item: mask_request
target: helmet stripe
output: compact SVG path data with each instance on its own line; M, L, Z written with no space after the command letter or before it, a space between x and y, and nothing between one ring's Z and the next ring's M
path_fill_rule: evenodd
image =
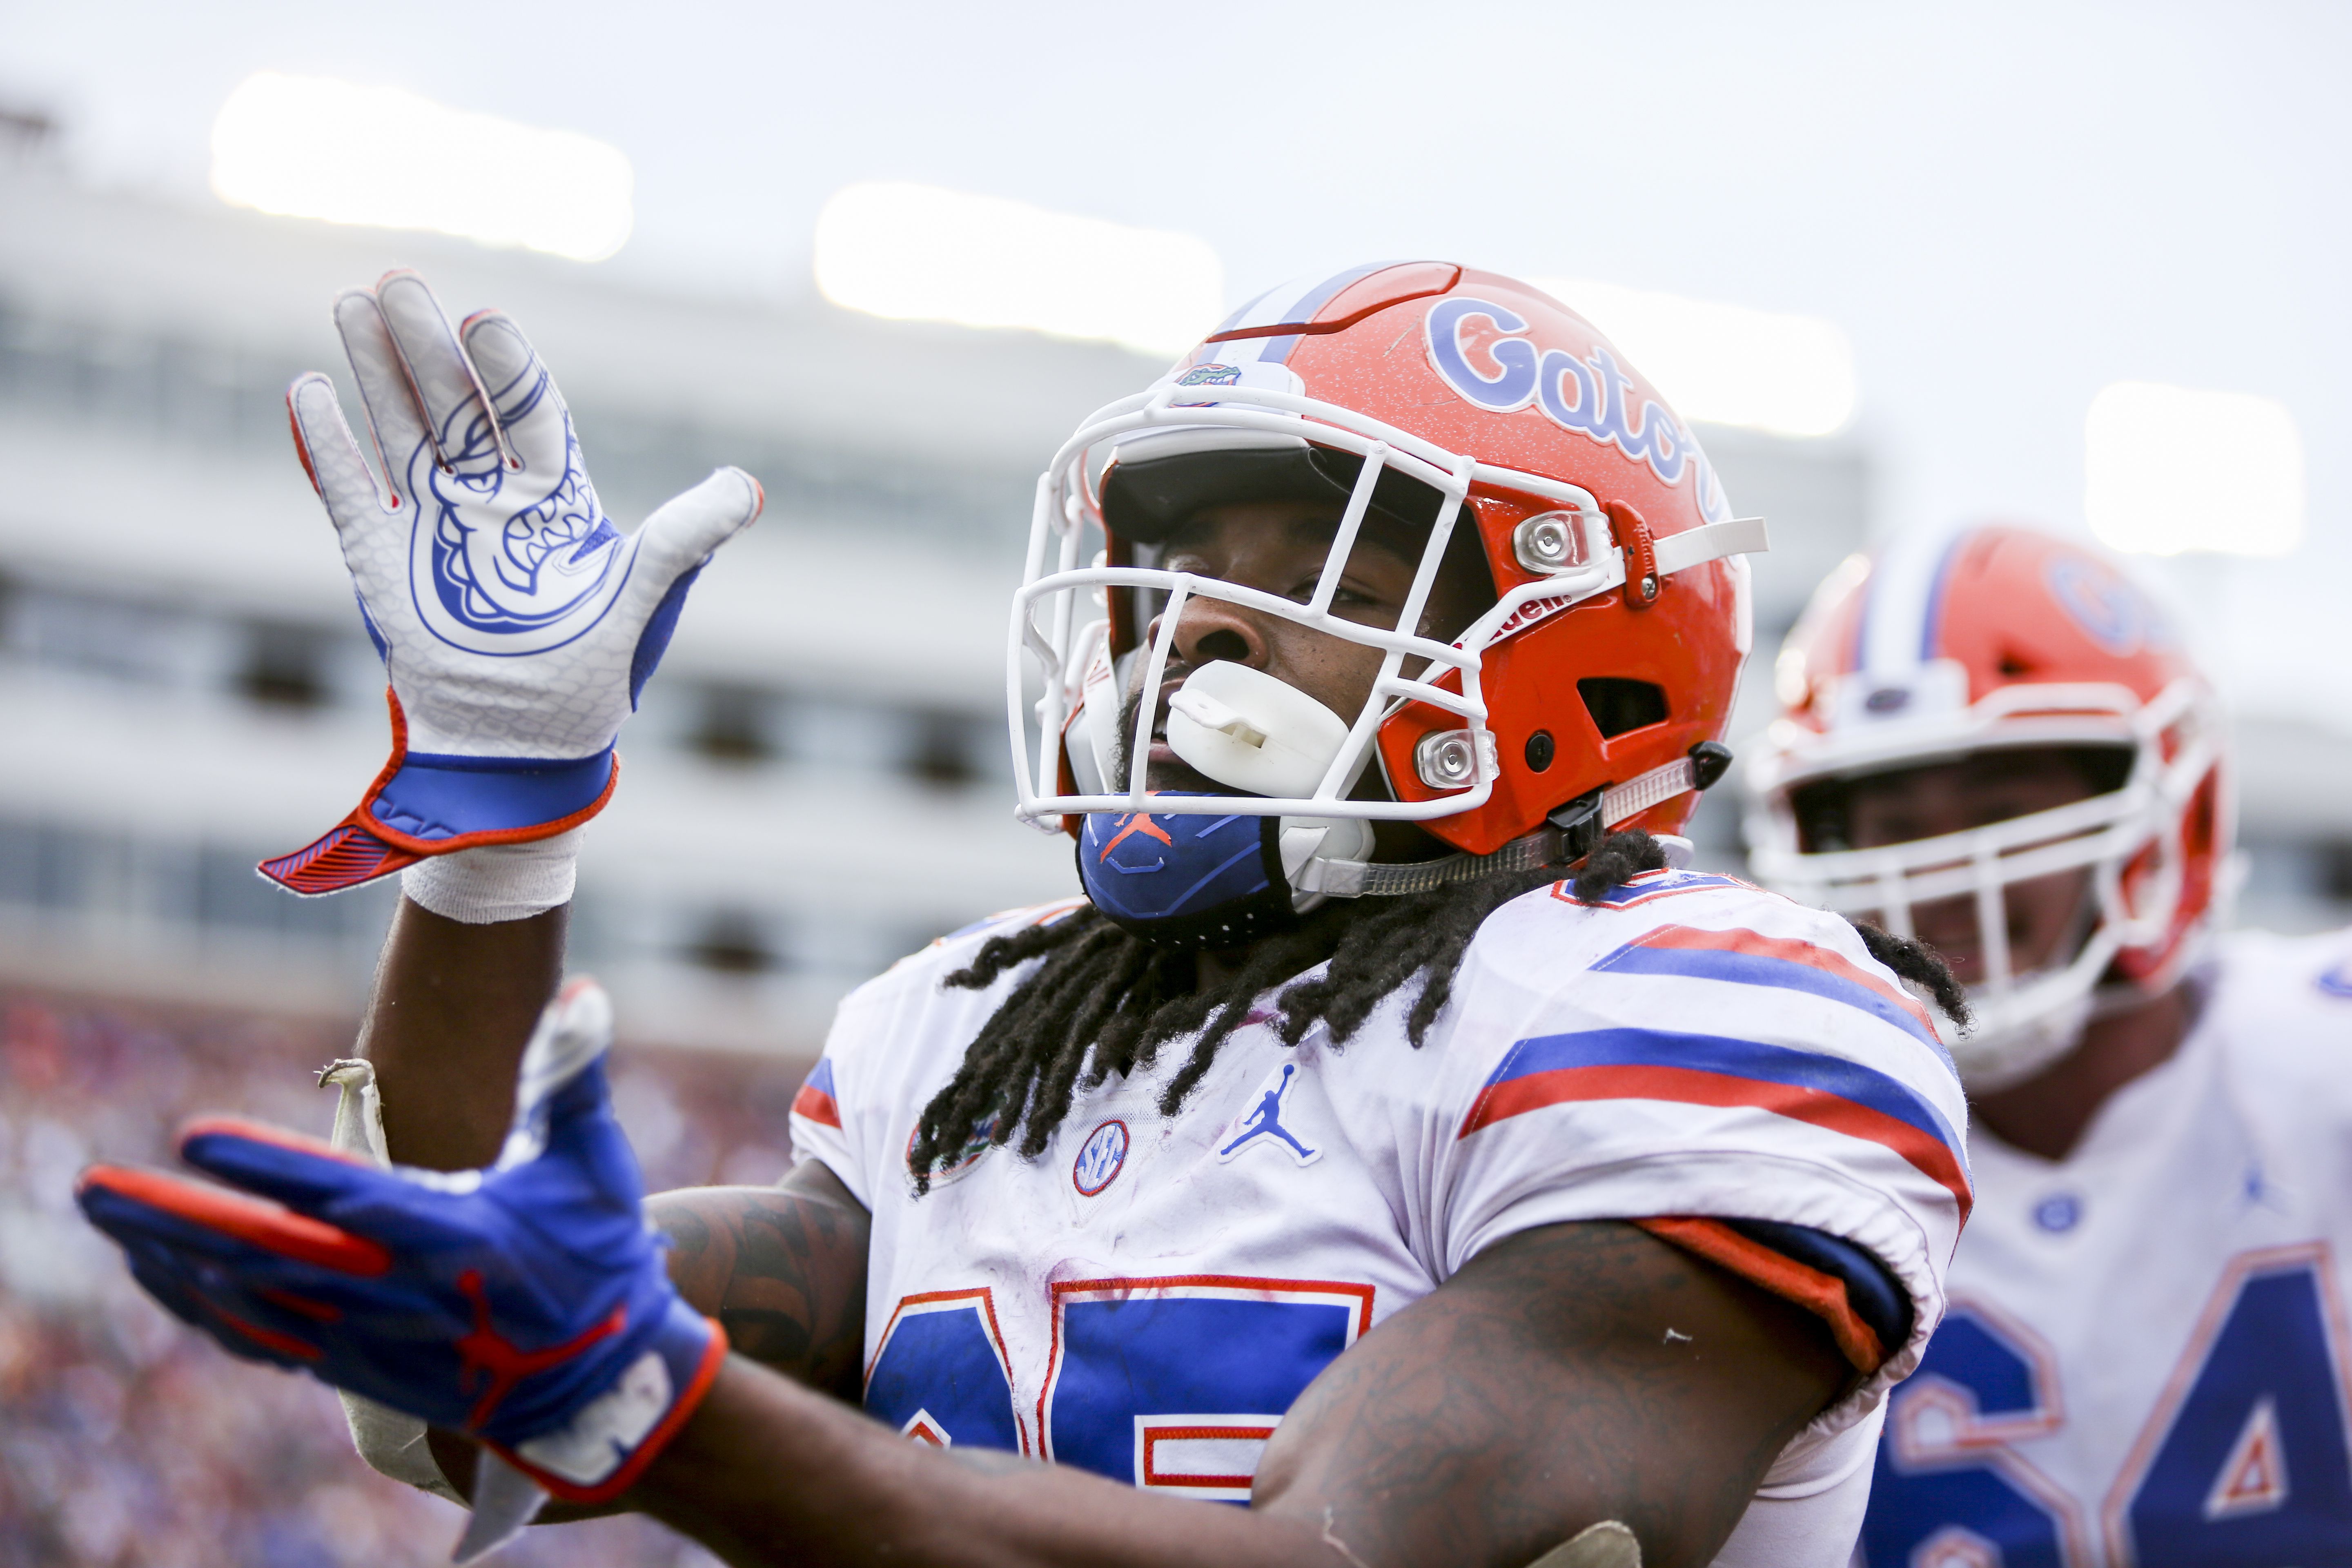
M1383 261L1350 269L1327 279L1301 295L1288 312L1273 320L1278 321L1307 321L1346 287L1394 263ZM1266 363L1286 363L1299 340L1297 335L1267 340L1260 357Z
M1210 335L1213 336L1249 324L1250 314L1279 289L1270 289L1255 297L1229 315Z
M1843 664L1833 672L1840 675L1849 675L1860 671L1864 666L1868 630L1879 574L1874 562L1872 570L1864 578Z
M1398 263L1385 259L1314 279L1297 279L1266 291L1243 308L1217 329L1218 333L1308 320L1335 296L1354 282ZM1264 363L1286 363L1297 341L1296 334L1256 340L1255 358ZM1218 345L1221 353L1227 345Z
M1940 551L1923 609L1918 658L1922 664L1936 659L1951 569L1966 535L1956 535Z
M1895 679L1931 658L1935 624L1934 606L1941 596L1944 563L1950 552L1949 542L1937 534L1912 534L1881 553L1871 577L1863 613L1857 668L1885 679Z

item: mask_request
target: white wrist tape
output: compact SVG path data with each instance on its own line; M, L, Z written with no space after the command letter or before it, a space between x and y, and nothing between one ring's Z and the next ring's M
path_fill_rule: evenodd
M425 1422L348 1392L337 1390L356 1449L362 1458L382 1474L463 1506L465 1498L445 1479L427 1444ZM338 1088L340 1094L330 1142L337 1148L387 1167L389 1162L381 1119L381 1104L372 1063L362 1058L334 1061L319 1075L320 1086Z
M521 844L484 847L428 858L401 872L403 892L412 900L436 914L466 923L487 924L527 919L569 901L574 890L578 853L586 829L583 826L543 839Z

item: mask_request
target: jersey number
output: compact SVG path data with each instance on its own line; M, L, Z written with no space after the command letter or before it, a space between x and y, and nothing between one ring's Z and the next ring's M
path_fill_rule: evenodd
M1370 1326L1373 1288L1339 1283L1187 1276L1061 1282L1053 1287L1053 1335L1034 1447L1012 1397L1012 1380L988 1289L907 1297L894 1313L867 1376L867 1411L918 1439L1019 1449L1151 1489L1166 1489L1196 1498L1245 1502L1264 1444L1308 1383Z
M881 1349L868 1373L865 1404L868 1413L897 1426L903 1435L943 1447L958 1443L1026 1452L1028 1446L1013 1406L1010 1374L989 1289L928 1292L903 1299L886 1328Z
M1955 1306L1937 1330L1916 1373L1895 1394L1879 1450L1861 1545L1871 1568L2061 1568L2086 1563L2078 1513L2060 1490L2008 1451L2007 1443L2053 1431L2061 1420L2052 1359L2029 1332L1980 1308Z
M2238 1258L2216 1291L2177 1374L2132 1450L2108 1499L2103 1521L2118 1560L2143 1568L2284 1568L2352 1555L2352 1449L2347 1449L2343 1370L2334 1334L2325 1249L2297 1247ZM2075 1506L2006 1445L2054 1429L2062 1417L2052 1359L2029 1334L1979 1306L1955 1309L1933 1338L1918 1372L1893 1398L1862 1542L1866 1560L1877 1568L2076 1568L2095 1561Z

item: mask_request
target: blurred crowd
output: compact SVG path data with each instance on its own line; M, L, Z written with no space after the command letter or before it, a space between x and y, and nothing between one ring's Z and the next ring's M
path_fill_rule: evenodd
M191 1113L226 1110L324 1135L331 1123L334 1092L313 1087L318 1068L350 1050L350 1029L246 1015L169 1011L0 990L0 1568L402 1568L446 1563L463 1524L458 1509L374 1474L354 1455L333 1394L308 1378L237 1362L153 1305L133 1284L114 1248L82 1221L71 1199L76 1173L92 1159L168 1164L172 1131ZM787 1165L786 1110L806 1063L625 1051L615 1057L615 1099L654 1189L714 1182L772 1183ZM504 1568L708 1568L715 1560L648 1521L628 1518L536 1529L491 1561Z

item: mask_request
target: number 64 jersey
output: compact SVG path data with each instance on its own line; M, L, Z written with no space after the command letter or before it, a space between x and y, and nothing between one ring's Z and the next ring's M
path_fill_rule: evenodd
M2064 1162L2045 1162L1982 1135L1976 1142L1978 1207L1951 1272L1951 1306L1916 1374L1893 1393L1861 1550L1872 1568L2305 1568L2352 1563L2352 1448L2347 1448L2347 1261L2352 1261L2352 933L2289 940L2249 932L2226 939L2198 985L2200 1016L2174 1058L2116 1091Z
M850 995L793 1112L796 1156L823 1160L872 1213L865 1406L914 1440L1011 1448L1175 1495L1244 1503L1265 1445L1306 1386L1334 1359L1498 1241L1536 1226L1630 1219L1817 1311L1858 1370L1851 1388L1784 1451L1717 1562L1764 1568L1843 1568L1860 1524L1884 1391L1912 1366L1943 1308L1942 1275L1969 1204L1960 1089L1923 1011L1843 921L1720 876L1645 873L1591 907L1558 885L1523 895L1489 917L1465 954L1450 1000L1419 1049L1404 1035L1405 994L1390 998L1344 1043L1318 1025L1294 1047L1277 1038L1269 993L1172 1117L1157 1101L1190 1046L1172 1042L1154 1068L1081 1092L1042 1156L1030 1161L980 1136L918 1197L907 1160L919 1114L1021 973L980 993L941 985L989 936L1066 914L1074 904L1013 914L933 945Z

